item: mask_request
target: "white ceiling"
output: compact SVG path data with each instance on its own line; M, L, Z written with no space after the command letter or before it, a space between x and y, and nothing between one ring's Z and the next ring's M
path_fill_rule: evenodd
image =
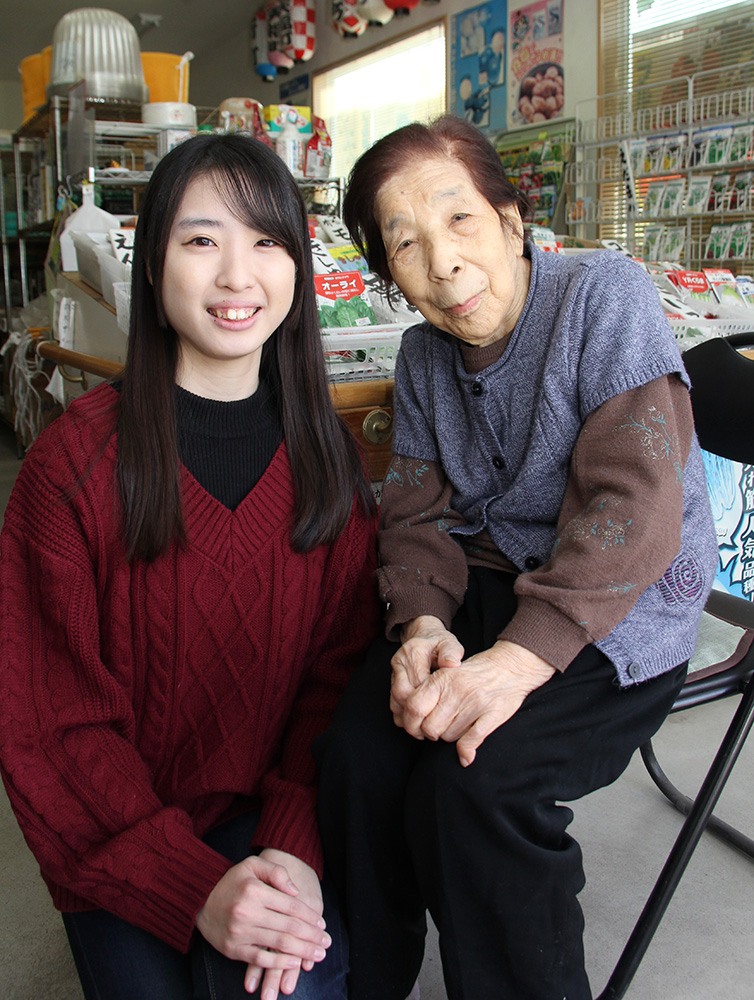
M181 54L192 50L196 57L223 40L240 32L248 33L252 16L261 0L113 0L100 4L62 0L23 0L17 5L7 0L0 1L0 80L19 80L18 65L24 57L38 52L51 43L55 25L64 14L71 10L89 6L99 6L118 12L137 25L140 13L163 15L159 27L150 27L139 37L142 51L161 51Z

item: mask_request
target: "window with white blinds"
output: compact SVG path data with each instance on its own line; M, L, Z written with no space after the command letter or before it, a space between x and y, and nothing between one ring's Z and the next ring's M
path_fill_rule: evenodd
M585 103L576 114L584 120L593 119L581 132L591 140L689 127L689 113L693 121L722 119L737 110L726 106L726 95L742 93L754 83L754 0L600 0L599 96ZM597 193L598 205L596 237L623 240L627 237L625 202L625 180L618 143L611 158L615 166L612 177L605 167L611 163L610 150L602 147ZM639 220L632 234L637 253L641 248L643 225ZM642 181L633 194L640 204L646 193L647 181Z
M679 77L697 76L697 83L707 91L736 84L736 75L726 72L723 68L754 59L754 2L730 0L600 0L600 91L603 95L673 80Z
M378 139L404 124L419 120L426 121L444 112L446 105L446 56L444 23L440 23L313 76L313 112L325 120L333 144L332 175L346 177L357 157Z

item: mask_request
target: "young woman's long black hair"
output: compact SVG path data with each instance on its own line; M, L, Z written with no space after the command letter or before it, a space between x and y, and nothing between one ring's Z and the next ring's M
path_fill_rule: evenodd
M184 541L175 410L175 381L179 347L177 335L168 323L161 300L164 263L171 228L188 185L197 177L210 177L222 199L239 220L279 241L297 266L292 310L263 347L261 372L278 398L296 497L291 544L301 552L336 539L347 523L356 493L368 510L374 509L372 495L356 443L335 412L331 402L317 316L306 209L295 181L276 153L257 140L242 134L211 134L185 140L160 161L150 181L138 219L133 259L130 334L117 423L119 484L124 514L124 537L129 558L154 559L176 541Z

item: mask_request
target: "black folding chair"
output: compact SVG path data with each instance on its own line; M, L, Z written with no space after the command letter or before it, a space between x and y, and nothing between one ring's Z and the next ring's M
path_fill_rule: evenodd
M734 654L726 659L690 674L671 711L676 712L733 695L743 696L696 797L692 800L677 789L658 764L650 741L640 749L648 771L659 788L687 818L605 989L596 1000L622 1000L631 982L704 831L709 830L754 859L754 841L712 814L754 722L754 602L713 590L704 611L744 630ZM727 459L754 465L754 361L738 353L741 347L754 347L754 332L709 340L687 351L683 357L693 385L691 397L698 437L703 448Z

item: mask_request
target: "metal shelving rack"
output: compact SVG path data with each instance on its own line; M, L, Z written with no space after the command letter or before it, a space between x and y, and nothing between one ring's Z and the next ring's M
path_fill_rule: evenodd
M678 210L666 215L645 213L644 200L649 184L683 177L687 194L691 179L701 174L742 174L754 169L754 62L748 62L579 102L576 107L576 124L573 162L569 165L566 178L568 195L567 221L570 234L585 239L618 238L636 255L641 257L648 226L661 225L680 230L678 262L691 270L713 263L741 273L754 271L754 236L743 254L712 261L705 254L712 226L728 223L751 223L754 228L754 183L743 189L742 199L733 204L728 194L701 211L689 211L686 199ZM704 129L739 125L748 131L748 141L734 161L705 162L700 155L700 135ZM631 155L631 143L637 139L653 140L680 135L681 157L672 163L651 163L650 168L636 170Z

